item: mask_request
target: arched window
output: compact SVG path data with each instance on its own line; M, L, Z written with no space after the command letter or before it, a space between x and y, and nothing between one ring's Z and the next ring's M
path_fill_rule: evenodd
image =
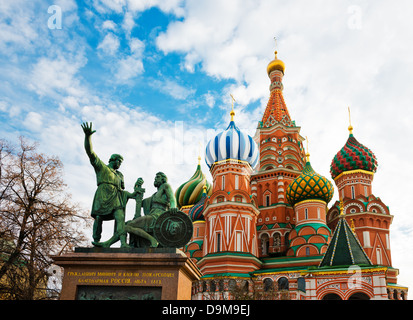
M287 278L286 277L282 277L280 278L279 278L277 282L278 286L278 290L289 290L289 282Z
M297 284L298 290L304 292L305 294L306 290L306 286L305 279L304 277L299 277L297 280Z
M214 280L213 279L210 283L210 292L215 292L216 290L216 284Z
M382 263L382 257L381 250L380 248L376 248L376 260L378 265L381 265Z
M322 299L323 300L342 300L342 298L338 295L334 293L329 293L325 295Z
M219 286L219 291L224 291L224 280L221 279L221 281L220 279L218 284Z
M249 282L246 280L245 279L242 285L242 291L245 292L249 292Z
M285 246L288 247L289 245L289 232L287 232L284 237L285 238L285 242L284 240L285 243Z
M221 233L218 232L216 235L216 252L220 252L221 250Z
M349 297L348 301L349 300L370 300L369 296L366 294L362 292L357 292L353 294Z
M234 279L230 279L228 285L228 287L230 291L234 291L235 290L237 285L235 280Z
M270 206L270 195L265 195L265 206L268 206L266 207Z
M277 249L278 249L277 252L281 247L281 235L279 233L275 233L273 237L274 239L273 238L274 244L274 248Z
M263 280L264 288L264 292L268 292L274 290L274 283L272 279L271 278L267 278Z
M269 252L269 238L267 234L263 234L261 237L262 253L263 255L267 255Z

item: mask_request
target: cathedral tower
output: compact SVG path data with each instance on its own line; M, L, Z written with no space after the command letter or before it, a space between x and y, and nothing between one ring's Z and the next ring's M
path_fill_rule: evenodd
M251 196L250 178L253 168L258 163L258 149L252 138L243 132L235 125L234 118L235 113L232 109L230 123L226 130L220 133L208 142L206 149L206 161L213 178L213 186L211 195L208 200L203 211L205 222L205 233L203 245L203 258L199 261L198 266L204 275L230 274L246 273L255 270L259 267L259 261L256 257L258 253L257 248L256 223L259 212Z
M288 202L293 206L295 214L295 228L291 231L289 236L290 244L287 256L295 256L299 257L318 256L322 255L327 249L327 245L331 236L331 232L326 223L327 204L332 199L334 191L332 183L324 177L316 173L311 166L309 159L309 155L307 152L307 162L300 176L295 179L288 187L286 193Z
M389 231L393 217L390 213L388 208L379 197L374 196L372 192L372 182L378 165L376 157L372 151L362 144L358 142L353 133L353 128L350 123L349 130L349 137L344 146L335 156L331 164L330 171L338 190L340 201L343 201L343 210L348 223L354 227L357 236L371 262L375 265L391 266L390 236ZM328 213L328 224L333 230L339 219L339 207L338 200ZM389 271L389 279L396 284L396 272Z
M293 180L301 174L305 164L305 154L302 144L304 138L299 135L300 129L291 118L282 94L283 88L283 79L285 68L284 62L278 59L276 50L275 59L270 62L267 68L267 73L271 81L270 88L270 96L262 119L258 124L257 130L254 139L260 147L259 165L251 178L252 195L256 196L260 213L257 224L260 256L277 255L285 254L289 246L288 239L289 233L295 223L295 217L293 208L286 200L286 189Z

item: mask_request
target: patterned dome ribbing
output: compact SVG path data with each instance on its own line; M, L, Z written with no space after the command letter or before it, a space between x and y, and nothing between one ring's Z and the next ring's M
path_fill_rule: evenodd
M207 188L204 188L204 190L201 199L189 210L188 215L192 220L193 222L197 221L201 221L205 220L203 213L205 206L206 201L208 198L207 192L205 189Z
M291 183L289 185L286 192L286 198L289 203L293 206L299 202L306 200L321 200L327 203L331 200L333 196L334 190L332 183L327 179L325 177L318 174L313 170L309 161L307 162L300 176L299 176Z
M337 153L332 161L330 168L330 172L333 179L334 179L342 173L346 171L358 170L362 170L369 171L373 173L376 172L378 164L377 160L373 152L369 149L357 141L353 134L350 134L349 138L343 148Z
M206 179L205 174L201 170L200 164L199 163L196 170L193 175L188 181L184 183L176 190L175 195L178 207L181 207L189 205L193 205L201 199L203 191L203 186L206 185L207 189L207 194L211 194L211 185Z
M210 168L216 162L229 159L239 160L247 162L254 168L257 164L259 159L258 148L252 137L242 132L235 124L232 119L226 130L220 133L208 142L206 149L205 158L207 164Z

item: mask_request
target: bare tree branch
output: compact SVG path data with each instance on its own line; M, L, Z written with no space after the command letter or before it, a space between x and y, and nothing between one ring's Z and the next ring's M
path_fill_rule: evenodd
M85 211L71 201L71 197L63 180L63 164L58 158L37 153L37 144L28 142L25 138L21 137L19 146L12 146L4 140L0 140L0 295L12 299L40 299L45 298L48 270L52 263L51 255L60 254L82 244L87 239L82 231L85 225L90 227L90 219ZM1 249L4 242L9 244L6 251Z

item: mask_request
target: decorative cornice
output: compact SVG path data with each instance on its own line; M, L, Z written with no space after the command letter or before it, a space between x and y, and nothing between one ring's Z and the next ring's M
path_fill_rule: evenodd
M357 173L362 173L370 175L374 177L374 173L369 171L363 170L352 170L348 171L345 171L340 174L336 177L334 179L335 182L341 177L344 175L356 174Z
M325 201L316 199L310 199L308 200L304 200L299 202L294 205L294 208L299 205L301 204L308 203L312 203L316 202L321 203L325 205L327 205L327 203Z
M315 269L307 270L302 272L302 275L309 274L325 275L338 274L347 274L354 273L354 269L353 272L349 272L349 268L345 268L345 270L340 268L340 269L333 270L329 270L323 271L325 270ZM381 272L386 272L388 268L386 267L382 267L372 268L370 267L364 270L361 266L360 269L361 273Z

